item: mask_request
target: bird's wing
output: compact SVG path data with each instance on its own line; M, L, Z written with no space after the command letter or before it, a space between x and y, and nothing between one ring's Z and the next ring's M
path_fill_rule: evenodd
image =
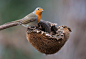
M37 16L35 14L31 13L30 14L19 20L19 21L21 24L25 24L36 21L37 20Z
M37 19L37 17L32 17L28 18L23 18L20 22L21 24L25 24L36 21Z

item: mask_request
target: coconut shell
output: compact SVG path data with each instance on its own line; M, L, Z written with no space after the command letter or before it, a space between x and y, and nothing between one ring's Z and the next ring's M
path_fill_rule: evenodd
M33 30L29 29L31 28L27 29L26 35L27 39L31 44L34 48L35 48L40 52L46 54L53 54L60 50L64 44L65 44L68 39L70 35L71 29L69 27L65 26L59 26L58 28L54 25L55 26L47 27L48 28L52 31L51 32L49 31L51 33L46 32L47 30L44 31L37 29L38 27L35 29ZM45 24L47 24L46 22ZM44 27L43 28L44 30ZM45 28L46 28L46 27L45 26ZM69 29L70 29L70 30L69 31Z

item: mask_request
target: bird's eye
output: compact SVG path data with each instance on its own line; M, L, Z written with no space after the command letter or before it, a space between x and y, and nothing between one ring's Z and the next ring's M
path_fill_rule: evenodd
M39 9L38 8L38 10L39 10Z

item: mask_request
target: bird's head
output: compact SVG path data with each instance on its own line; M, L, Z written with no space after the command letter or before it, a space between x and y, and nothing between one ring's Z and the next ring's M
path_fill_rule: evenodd
M38 7L32 12L35 13L37 15L41 15L44 10L40 7Z

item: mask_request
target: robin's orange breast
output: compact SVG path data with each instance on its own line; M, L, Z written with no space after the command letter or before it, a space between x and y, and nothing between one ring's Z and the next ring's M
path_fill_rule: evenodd
M35 13L36 14L38 19L38 23L39 23L41 19L42 11L37 10Z

